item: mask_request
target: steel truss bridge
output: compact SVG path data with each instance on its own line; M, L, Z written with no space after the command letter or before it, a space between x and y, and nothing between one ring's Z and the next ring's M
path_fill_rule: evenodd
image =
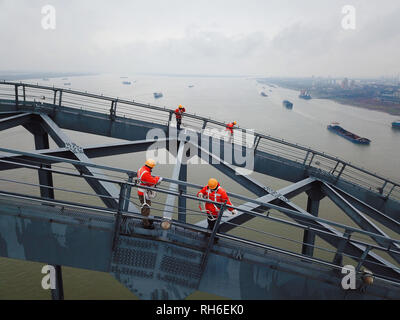
M235 137L233 144L218 137L202 134L202 130L225 129L225 123L186 112L184 122L192 130L184 130L178 135L173 124L173 110L112 97L26 83L0 82L0 130L22 126L34 136L35 150L28 152L0 147L0 256L55 265L57 286L52 292L53 299L63 299L62 265L110 273L141 299L183 299L197 290L234 299L400 299L400 221L400 186L395 181L385 178L333 156L256 132L250 145ZM172 173L156 190L166 201L153 203L152 213L156 229L143 229L137 196L136 172L93 163L93 158L140 152L155 146L167 150L177 159ZM205 216L197 207L199 200L195 195L202 186L187 182L188 159L196 156L255 194L252 198L229 192L238 214L219 217L214 230L208 230ZM253 156L255 172L287 181L289 185L279 190L264 185L248 175L238 174L237 167L245 167L234 155L248 152ZM355 223L354 227L319 217L319 205L324 196L328 198ZM122 139L122 142L80 147L62 129ZM342 289L342 267L350 258L357 274L356 289ZM92 191L86 192L55 185L54 176L58 179L70 179L77 187L87 182ZM9 174L11 169L23 169L28 177L38 176L38 183L33 183ZM303 209L290 200L304 192L307 196L307 208ZM100 199L104 206L95 206L80 199L84 196ZM272 234L262 228L263 223L273 223L279 226ZM302 240L286 236L288 228L301 233ZM373 285L366 284L365 267L373 273ZM68 201L55 198L55 194L62 191L69 194ZM299 245L299 251L286 249L283 242ZM155 129L163 135L149 139L147 135ZM49 136L59 146L55 149L49 149ZM170 228L165 230L159 226L165 220L170 221ZM13 192L17 184L24 192ZM241 228L245 237L234 233ZM197 216L199 223L188 222ZM250 236L251 232L258 234L256 240ZM317 244L318 237L326 246ZM258 221L255 228L248 223ZM315 251L326 253L320 256ZM278 240L271 244L270 239Z

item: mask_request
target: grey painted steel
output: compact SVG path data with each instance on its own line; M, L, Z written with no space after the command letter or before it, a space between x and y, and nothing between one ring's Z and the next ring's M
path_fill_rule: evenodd
M315 182L312 188L306 191L308 196L307 203L307 212L311 213L313 216L318 217L319 208L320 202L325 196L321 190L321 182ZM302 253L309 256L313 256L314 252L315 237L316 235L312 230L306 229L304 231L303 238Z
M324 179L329 179L329 182L336 183L336 179L339 186L358 198L362 197L368 205L380 210L391 217L395 217L395 208L399 206L398 201L391 199L386 196L373 191L360 188L355 184L326 173L317 168L307 166L305 167L300 163L282 158L278 156L272 155L260 150L256 150L255 155L255 171L271 175L281 179L290 179L289 181L296 182L309 175L312 175ZM116 137L128 139L132 139L128 132L134 133L135 129L132 129L127 132L123 133L119 130L111 131L102 129L110 126L105 123L96 123L97 119L106 116L101 114L89 111L79 111L71 107L67 113L67 107L62 107L61 109L57 109L56 115L59 125L66 128L74 130L79 130L78 126L82 127L83 123L81 119L85 116L91 117L85 122L94 124L84 129L87 132L111 136L109 135L112 134ZM263 139L268 139L274 142L293 147L299 148L299 150L309 151L318 156L324 157L333 161L340 161L336 158L333 158L321 153L316 152L270 137L263 137ZM50 113L55 111L50 106L43 107L37 110ZM137 126L140 123L146 122L131 121L130 123ZM119 121L127 123L131 120L125 119ZM387 179L382 178L382 181L386 181L395 184ZM74 121L65 121L68 113L68 118ZM354 167L361 172L365 172L365 170ZM9 105L10 109L17 109ZM373 178L377 175L370 174ZM144 129L138 130L143 133ZM78 113L80 117L75 117ZM163 130L167 131L165 126ZM354 168L350 164L346 164Z
M292 148L303 151L307 153L306 159L311 152L313 160L315 156L336 162L335 168L339 162L342 163L343 167L348 166L361 172L377 178L381 179L382 183L387 182L399 187L399 184L384 178L380 177L376 174L371 173L362 168L359 168L351 164L332 156L295 144L279 139L274 138L260 133L255 133L256 136L263 140L263 142L268 141L280 144ZM115 101L117 98L108 97L80 92L72 90L28 84L19 83L18 86L22 86L25 91L25 88L30 88L48 90L50 93L56 91L65 92L73 95L92 98L99 102L102 100L111 101ZM146 104L141 104L133 101L119 100L121 102L130 105L166 113L170 117L174 110L153 106ZM226 124L209 118L202 117L188 113L184 116L198 120L202 123L209 122L217 126L224 128ZM2 85L7 86L15 86L16 84L12 82L3 82ZM309 166L312 162L311 160Z
M334 190L343 198L350 203L356 208L360 211L372 218L380 223L400 235L400 223L394 219L377 210L364 202L352 196L348 193L340 189L335 186L329 186Z
M28 259L34 261L48 261L70 266L101 271L109 271L142 299L182 299L197 289L233 299L282 299L286 298L333 299L379 299L400 298L399 285L389 284L376 279L374 284L364 294L357 290L350 292L343 291L340 286L341 274L334 269L276 253L259 249L224 238L210 252L207 267L201 279L198 270L203 250L198 246L205 243L205 238L195 232L174 227L163 236L161 230L148 231L137 229L137 234L128 236L121 235L118 240L116 254L113 261L110 256L114 222L110 214L100 215L96 212L73 210L66 208L46 207L6 201L0 196L0 212L5 213L4 208L9 208L6 214L0 215L0 243L7 243L0 247L1 256ZM230 270L230 272L216 272L216 270ZM16 232L19 232L20 241L17 240ZM9 226L16 226L10 233ZM52 219L52 226L48 223L48 219ZM43 250L37 250L39 243ZM260 277L254 278L255 273Z
M50 199L54 199L54 189L50 188L46 188L46 186L53 187L53 180L51 172L42 170L38 170L39 180L39 184L43 187L40 187L40 193L42 197ZM62 276L62 268L58 265L54 265L56 278L55 289L51 289L52 300L63 300L64 296ZM34 135L36 149L49 149L49 141L47 133L46 134L43 130L39 130L42 131ZM44 165L47 169L52 167Z
M214 244L214 240L217 239L216 236L217 233L220 225L221 219L226 208L226 200L225 202L221 207L217 218L210 236L208 242L207 246L202 258L201 265L201 269L202 273L203 273L207 265L209 255Z
M63 205L44 205L40 203L35 203L13 197L13 201L9 201L11 197L0 195L0 256L38 262L54 265L60 265L106 272L109 268L110 263L112 238L114 222L114 217L109 214L101 214L89 209L80 209Z
M312 222L316 221L330 225L335 227L344 228L350 232L364 234L368 236L374 236L379 238L388 239L379 235L349 226L316 217L310 215L306 216L302 213L296 210L280 206L265 202L258 201L258 199L250 199L244 196L232 193L227 193L232 197L243 200L260 207L264 207L277 210L308 221ZM67 162L77 166L84 164L85 166L126 173L129 177L131 175L136 176L136 172L100 165L71 160L65 160ZM200 199L193 195L188 194L182 195L177 192L172 192L168 190L142 186L142 188L158 191L162 193L170 194L171 193L178 197L178 196L193 200L214 203L218 203L208 200ZM41 159L60 159L55 157L32 154L25 152L2 148L0 148L0 151L17 154L27 155ZM51 170L56 173L83 178L94 178L88 175L68 172L57 170ZM174 184L189 186L197 189L202 188L202 186L166 178L163 179L166 181L176 183ZM116 184L125 183L127 182L124 180L116 180L108 178L96 178L96 180L108 182ZM290 203L286 198L271 189L271 193L284 203ZM46 170L39 165L34 165L22 164L19 166L37 170L41 169ZM255 212L244 209L239 209L245 213L249 213L255 216L265 218L265 215L260 215ZM353 241L364 246L364 242L353 239ZM396 240L392 239L393 242L400 243L400 240ZM133 187L137 187L137 184L129 184ZM376 248L386 250L386 248L378 247ZM227 205L227 207L236 208L236 207ZM335 237L340 238L337 234Z
M115 185L107 182L103 182L95 179L85 179L88 183L96 192L100 196L107 196L99 198L109 207L114 208L118 208L118 204L119 192ZM50 134L53 139L60 147L65 147L67 143L70 145L74 144L65 133L63 133L53 121L46 115L41 115L42 119L43 119L44 129ZM83 172L94 177L100 177L103 173L102 171L96 168L90 168L82 164L83 165L77 165L75 166L78 170ZM78 160L83 162L90 163L90 159L82 152L74 152L74 154ZM129 210L135 212L139 212L134 204L130 203Z
M58 265L56 265L55 267L54 265L55 271L55 284L56 288L51 290L52 299L55 300L64 300L64 291L63 287L64 287L63 283L62 274L62 266Z
M263 204L274 203L278 203L284 200L283 197L289 199L309 189L316 180L315 178L308 178L293 184L287 187L281 189L275 192L261 197L256 200L260 203L248 202L239 206L238 208L239 210L238 214L228 217L223 217L220 228L221 232L227 232L236 227L232 224L238 225L242 224L254 218L254 216L244 213L240 212L240 210L244 210L255 211L262 207L262 202ZM207 221L206 219L197 223L196 225L206 228L207 226Z
M305 228L303 237L302 254L308 255L309 256L313 256L314 252L315 237L315 233L312 231L306 229ZM311 213L312 215L317 217L318 215L320 199L316 199L311 195L309 195L307 201L307 212Z
M182 166L182 162L184 161L184 157L185 153L184 152L186 143L182 141L181 143L180 141L179 147L176 158L176 164L175 164L173 172L172 177L173 180L177 180L179 179ZM175 211L174 207L175 205L176 198L177 197L172 194L168 194L166 199L164 208L163 217L166 219L171 220L173 215ZM179 188L179 185L172 183L170 183L169 190L172 192L177 192Z
M109 144L88 146L86 147L82 147L82 150L89 159L100 157L117 155L144 151L155 143L165 143L169 141L169 139L150 139L148 140L143 140L128 142L121 142ZM39 155L53 156L54 157L69 159L76 159L75 155L71 152L71 148L64 147L64 148L41 150L35 152ZM4 161L20 163L36 162L35 158L24 155L15 156L11 155L0 156L0 161ZM0 171L18 168L18 164L6 163L3 162L0 167ZM64 161L64 159L50 159L42 159L41 162L51 164Z
M21 113L23 114L13 115L9 117L5 118L4 118L0 120L0 131L4 130L21 125L23 125L31 121L31 113Z
M237 287L236 274L237 266L228 266L230 271L225 278L215 279L215 267L225 266L230 256L225 247L231 241L235 241L231 256L243 266L243 262L251 265L252 271L248 273L243 273L243 283L248 289L249 278L253 276L254 266L262 265L265 257L265 248L261 250L263 258L254 258L255 247L265 247L252 241L233 239L219 231L218 236L227 242L215 247L209 255L210 259L207 270L212 269L212 273L206 273L201 280L198 273L200 262L199 258L191 263L180 262L178 256L170 258L169 251L176 252L176 249L167 244L168 248L159 243L167 238L177 246L182 246L189 250L191 245L200 255L204 248L200 248L203 235L196 235L196 229L186 224L181 225L185 228L182 233L177 232L179 228L173 228L158 238L159 232L143 231L134 226L130 230L135 232L123 236L119 236L117 220L112 215L110 233L108 238L111 244L113 239L117 239L113 259L109 259L112 273L122 282L140 289L144 298L181 298L196 288L200 289L206 287L209 292L218 294L219 290L216 286L221 284L220 280L228 281L230 287L222 289L228 297L242 297L243 293ZM296 183L290 187L294 193L314 188L320 183L310 183L304 184L305 178L312 176L323 181L330 190L352 214L362 211L357 207L362 207L371 215L376 216L379 211L379 218L392 226L397 226L399 202L389 197L391 194L396 195L398 191L398 184L333 157L271 137L256 133L257 146L255 152L255 171ZM121 117L117 112L116 103L117 99L82 93L70 90L60 90L59 105L55 106L57 89L21 84L12 84L15 88L15 101L0 101L3 112L32 112L36 114L44 113L60 127L131 140L146 139L149 132L155 127L161 132L169 132L162 117L152 122ZM297 227L310 230L338 249L338 257L342 257L341 252L358 257L358 269L363 265L376 272L395 279L399 279L399 273L396 268L370 250L382 250L386 240L395 245L387 249L391 254L398 246L397 241L387 238L374 228L364 231L345 226L346 233L342 234L334 229L338 224L314 217L309 213L293 204L285 197L244 176L237 178L232 175L234 169L232 165L241 166L229 152L225 153L226 144L222 141L217 141L223 151L220 157L223 161L219 169L239 182L245 182L252 191L262 197L256 200L248 200L248 206L244 205L242 213L236 217L237 221L253 212L252 217L257 216L262 217L260 213L272 208L279 210L293 219L298 223ZM151 249L154 243L158 244L154 267L150 273L131 268L137 266L138 261L129 261L130 252L136 254L144 244L138 245L132 238L145 236L152 244L139 254L151 253ZM67 96L63 101L64 105L70 103L69 94L110 101L112 109L104 113L62 106L60 95L64 92ZM302 269L302 266L295 264L304 261L315 261L303 255L297 255L296 259L287 264L293 266L288 271L296 275L296 289L302 288L295 294L301 293L301 297L317 297L309 290L301 286L297 281L304 277L308 281L317 274L326 276L330 273L314 270L311 274ZM180 173L165 181L175 183L176 189L166 191L168 197L173 198L178 197L180 207L182 199L197 199L185 193L187 187L197 187L192 184L177 180L186 180L186 172ZM54 104L25 102L25 88L48 90L55 94L50 96ZM290 297L290 293L286 292L284 287L278 284L276 293L271 293L271 289L276 283L257 280L254 284L264 289L269 288L266 293L261 290L261 297ZM291 155L285 157L269 148L268 143L275 143L289 150L293 149L297 152L304 152L305 157L297 158ZM167 109L126 101L118 100L118 109L125 103L130 105L163 113L170 119L172 111ZM364 182L357 183L348 168L354 169L370 178L378 180L372 184L369 191ZM381 247L371 244L365 244L351 237L353 232L369 235L381 243ZM224 127L223 123L188 114L188 117L201 122L199 129L204 123ZM48 157L43 154L38 156L27 153L18 153L23 157L30 157L44 161L56 161L57 157ZM7 241L0 239L0 253L8 252L9 243L14 243L6 233ZM101 166L92 166L85 158L84 161L69 161L79 167L83 164L92 170L98 170ZM273 276L287 282L287 272L280 268L277 274ZM379 296L388 298L393 292L386 285L385 291L380 291ZM109 183L113 185L114 181L96 178L88 179L100 184ZM274 257L272 261L280 266L285 265L285 259ZM46 166L55 162L44 162L43 174L48 175L52 172ZM128 208L120 203L120 199L116 218L121 217L121 207L123 212ZM24 101L18 101L18 89L21 85L24 93ZM245 146L234 144L232 152L247 150ZM3 209L6 215L13 212L9 202ZM318 281L311 286L321 292L323 285ZM286 255L295 257L292 254L276 248L268 248L274 252L280 251ZM13 157L7 159L9 165L16 164L14 160L18 161L14 153ZM315 202L309 202L308 211L315 212ZM343 290L335 291L332 297L337 297L343 294ZM75 222L69 217L63 217L64 221L69 224ZM320 162L332 169L326 171L321 169ZM75 153L83 150L76 145L71 151ZM111 152L111 148L107 150L103 147L95 152ZM298 181L303 181L303 187L294 187ZM120 170L132 177L137 173ZM114 152L121 152L121 146L115 146ZM30 124L24 124L31 131L35 131ZM87 179L92 172L88 171L83 177ZM269 196L268 202L256 202L261 199L266 200ZM20 213L16 219L20 219L25 216ZM149 290L162 286L162 290ZM132 183L127 183L127 187L134 187ZM246 199L241 195L235 195L240 199ZM369 223L364 215L363 223ZM336 259L336 271L340 261ZM378 266L372 262L377 262L384 265ZM182 267L179 272L175 270L178 266ZM25 203L31 210L31 203ZM195 232L190 237L188 231ZM38 212L39 215L45 215L45 212ZM138 217L132 218L134 224ZM87 127L81 127L86 121ZM192 270L188 274L183 270ZM48 122L43 127L48 129ZM0 220L7 218L0 215ZM258 295L250 293L253 298ZM56 150L61 153L67 150ZM24 214L32 214L29 210ZM167 272L175 272L174 276ZM363 298L362 294L356 298ZM271 258L270 251L267 257ZM214 258L217 264L213 265ZM278 269L271 266L274 271ZM221 225L223 230L224 220ZM256 270L259 275L261 270ZM327 283L326 278L322 283ZM0 238L4 234L0 232Z
M335 247L337 247L340 245L341 241L334 236L343 237L343 234L330 225L323 223L317 220L311 223L306 220L300 218L289 213L281 211L297 222L306 226L312 226L317 225L319 229L325 231L325 233L316 232L320 237ZM366 262L365 265L372 269L371 270L379 272L389 272L393 278L400 278L400 273L395 266L379 256L371 252L368 254L368 258L373 263ZM360 257L364 251L364 247L356 243L348 242L342 251L350 255ZM304 216L313 216L298 206L286 200L285 203L295 210L299 212L304 214ZM375 264L375 262L383 265L383 267ZM260 211L261 207L260 207L255 208Z
M325 183L323 183L322 188L323 192L344 212L358 225L364 230L366 230L382 236L387 238L387 240L380 238L374 238L376 242L380 245L384 247L390 247L392 246L396 249L400 251L400 245L396 243L392 243L390 237L370 220L360 211L356 208L331 187ZM400 255L393 253L389 252L389 253L393 259L400 263Z
M185 223L186 223L186 212L187 202L185 197L179 197L178 200L178 221ZM187 164L181 164L181 167L179 175L179 180L182 181L187 181ZM184 195L187 191L187 187L184 185L179 184L179 193Z

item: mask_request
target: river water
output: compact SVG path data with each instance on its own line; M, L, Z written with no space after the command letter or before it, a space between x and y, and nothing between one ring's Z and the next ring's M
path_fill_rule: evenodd
M70 82L69 88L96 93L174 108L181 103L190 112L224 121L236 120L241 127L254 129L261 132L322 151L391 178L400 182L400 132L392 129L390 124L398 118L382 112L373 111L336 103L328 100L315 99L307 101L298 98L298 92L291 90L258 83L255 79L208 77L138 76L103 74L93 76L71 77L66 80L57 78L46 81L40 79L26 80L30 82L65 87L63 83ZM49 292L42 289L40 284L43 276L40 272L43 264L0 258L0 299L50 299ZM63 271L65 295L66 299L136 299L134 295L109 274L64 267ZM252 196L247 190L207 165L191 165L188 170L188 181L205 185L210 175L218 178L223 186L230 191ZM22 128L12 128L0 134L0 143L2 147L24 150L33 150L33 138ZM136 170L141 166L145 158L145 152L137 154L95 159L96 163ZM356 145L328 131L325 126L334 121L339 123L345 128L372 141L369 146ZM321 200L320 216L329 219L355 226L351 220L345 216L328 200ZM80 146L103 143L117 140L74 132L65 131ZM289 228L283 229L273 223L261 224L263 230L294 238L301 241L302 234ZM259 181L275 189L287 186L287 182L257 174L251 175ZM154 171L158 174L168 176L172 174L172 166L165 166ZM67 179L62 182L55 177L55 185L59 182L68 188L77 188L73 181ZM306 198L303 194L292 200L305 209ZM1 173L0 177L21 176L26 174L15 170L11 173ZM284 99L291 101L294 105L292 110L288 110L281 105ZM285 246L291 250L298 251L301 246L297 243L289 243ZM213 296L197 292L191 298L213 298ZM267 244L283 245L276 239L268 239ZM163 97L155 100L152 92L163 92ZM231 233L241 235L250 231L236 230ZM251 238L261 241L261 235L255 233ZM20 186L13 186L11 190L22 192ZM198 222L200 217L192 217L189 221ZM123 85L121 81L131 81L132 85ZM261 91L267 92L268 97L260 96ZM253 227L254 223L249 222L246 226ZM6 184L1 182L0 187L4 188ZM31 181L35 181L36 177L31 177ZM391 236L398 237L392 233L388 232ZM124 80L119 76L127 76ZM267 242L264 235L262 241ZM56 147L52 141L51 146Z

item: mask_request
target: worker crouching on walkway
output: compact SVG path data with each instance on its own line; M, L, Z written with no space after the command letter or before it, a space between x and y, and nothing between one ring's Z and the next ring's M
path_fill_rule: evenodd
M233 138L233 131L234 127L237 123L238 122L234 121L232 122L228 124L227 123L226 130L229 131L229 137L228 141L231 142L232 142Z
M152 159L148 159L143 167L140 168L137 174L138 181L139 185L138 192L139 200L141 204L141 214L146 217L150 216L151 201L150 199L154 198L156 194L153 190L144 189L139 186L154 187L162 182L162 177L157 176L153 177L151 174L152 169L156 166L156 162ZM142 219L144 228L149 229L154 229L153 221L148 219Z
M182 116L185 111L186 111L184 107L181 105L179 105L179 106L175 111L176 120L177 124L177 129L179 132L181 124L182 120Z
M216 179L212 178L208 180L208 185L206 186L197 193L197 197L202 198L208 199L222 204L220 205L212 203L205 203L205 210L207 214L208 229L213 230L215 224L221 209L222 205L226 202L226 206L227 205L233 206L226 192L220 185ZM238 210L231 208L226 208L233 213L231 214L236 214ZM220 213L223 214L223 212Z

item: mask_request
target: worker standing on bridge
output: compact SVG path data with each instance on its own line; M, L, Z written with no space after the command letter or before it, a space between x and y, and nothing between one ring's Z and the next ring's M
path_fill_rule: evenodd
M219 214L223 214L223 212L220 212L222 206L226 201L226 204L232 206L232 204L225 190L222 188L217 180L213 178L209 178L208 185L203 188L197 193L197 197L201 198L205 198L222 204L220 205L215 204L206 202L205 206L205 210L207 214L208 229L213 230L215 224ZM227 208L232 214L236 214L238 210L231 208Z
M227 124L226 129L228 132L229 130L229 140L227 141L231 142L233 138L233 132L234 126L238 123L235 121L232 122Z
M180 128L180 127L182 119L183 114L186 110L185 109L182 105L179 105L179 106L175 111L176 120L177 124L177 129L179 132Z
M152 159L148 159L143 167L141 167L137 173L137 177L139 185L138 191L138 195L141 205L141 214L146 217L150 216L151 201L150 199L154 198L156 194L153 190L144 189L139 187L141 186L154 187L162 182L162 177L157 176L153 177L151 174L152 169L156 166L156 162ZM144 228L149 229L154 229L153 221L148 219L143 219Z

